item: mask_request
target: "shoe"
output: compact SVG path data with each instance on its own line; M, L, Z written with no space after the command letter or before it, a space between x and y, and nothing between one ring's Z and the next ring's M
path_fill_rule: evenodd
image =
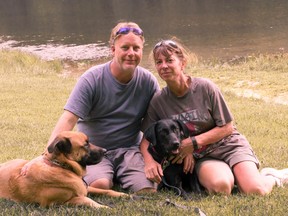
M261 175L264 176L270 176L274 177L276 184L278 187L282 187L287 184L288 186L288 168L280 170L278 170L274 168L263 168L260 172Z

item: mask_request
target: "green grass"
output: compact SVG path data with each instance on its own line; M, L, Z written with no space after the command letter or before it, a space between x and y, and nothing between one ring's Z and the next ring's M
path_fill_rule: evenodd
M258 98L269 103L288 104L288 84L287 80L288 70L288 54L280 54L276 55L269 55L249 56L242 60L240 64L233 65L225 63L223 64L216 63L212 64L206 64L202 65L200 64L193 68L196 75L203 76L203 75L208 77L215 81L221 87L223 92L230 92L239 96Z
M186 72L193 76L208 77L219 85L234 115L238 130L248 138L263 166L270 166L278 168L288 167L288 142L287 138L288 130L288 109L287 105L288 83L288 56L282 55L252 56L237 64L223 64L218 61L201 63L192 67ZM79 74L63 75L63 70L68 71L67 65L59 61L45 62L31 55L18 52L0 51L0 146L0 163L15 158L31 159L41 154L45 147L51 132L62 112L63 107L76 81ZM66 206L43 208L33 204L22 204L0 199L0 215L134 215L197 215L194 211L194 207L198 207L208 215L246 215L287 215L288 188L275 188L271 194L265 197L236 194L227 197L223 196L195 196L192 201L185 201L169 192L163 192L147 196L151 199L134 201L121 198L99 197L93 195L92 199L114 206L109 210L103 209L95 210L84 207L66 207ZM191 208L185 209L164 205L166 197L175 203ZM248 90L258 93L252 97L242 94Z
M62 108L76 80L61 77L60 73L62 69L61 62L45 62L40 60L34 56L28 55L23 55L23 53L2 51L0 54L0 90L1 94L0 99L0 132L1 134L0 139L1 147L0 151L1 157L1 161L5 161L14 158L22 158L29 159L36 156L45 147L50 133L62 111Z

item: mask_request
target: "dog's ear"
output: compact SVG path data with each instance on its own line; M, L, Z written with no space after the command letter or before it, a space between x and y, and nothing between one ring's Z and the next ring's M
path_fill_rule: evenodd
M62 153L66 154L71 152L72 146L72 145L69 139L67 138L62 138L56 137L52 143L48 146L48 151L49 153L53 153L54 152L56 154Z
M175 120L178 124L180 128L181 132L181 138L183 139L184 138L188 138L190 134L188 128L183 122L179 120Z
M150 142L150 145L155 146L157 142L156 135L156 130L155 132L156 128L157 122L154 123L146 129L144 133L144 137Z

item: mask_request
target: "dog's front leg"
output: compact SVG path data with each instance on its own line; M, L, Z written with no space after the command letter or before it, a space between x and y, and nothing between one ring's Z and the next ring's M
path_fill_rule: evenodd
M96 188L89 186L88 187L88 193L96 195L106 195L112 197L130 197L129 195L125 193L112 190L108 189L104 189Z
M89 198L84 196L80 196L82 197L75 197L68 201L67 202L66 204L71 205L82 206L86 206L94 208L110 208L110 207L100 204Z

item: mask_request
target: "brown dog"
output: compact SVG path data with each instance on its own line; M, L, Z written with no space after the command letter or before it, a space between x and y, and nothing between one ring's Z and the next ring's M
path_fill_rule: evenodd
M100 189L89 187L83 182L82 177L85 175L86 165L91 165L100 162L106 150L102 148L90 144L86 135L79 132L66 131L59 134L47 149L43 155L30 161L19 159L9 161L0 165L0 197L13 200L17 202L38 203L43 207L45 207L56 204L61 204L84 205L96 208L103 207L108 207L98 203L87 197L87 193L98 194L103 194L116 197L123 196L128 196L127 194L109 190ZM30 165L29 170L25 176L20 174L21 169L28 161Z

